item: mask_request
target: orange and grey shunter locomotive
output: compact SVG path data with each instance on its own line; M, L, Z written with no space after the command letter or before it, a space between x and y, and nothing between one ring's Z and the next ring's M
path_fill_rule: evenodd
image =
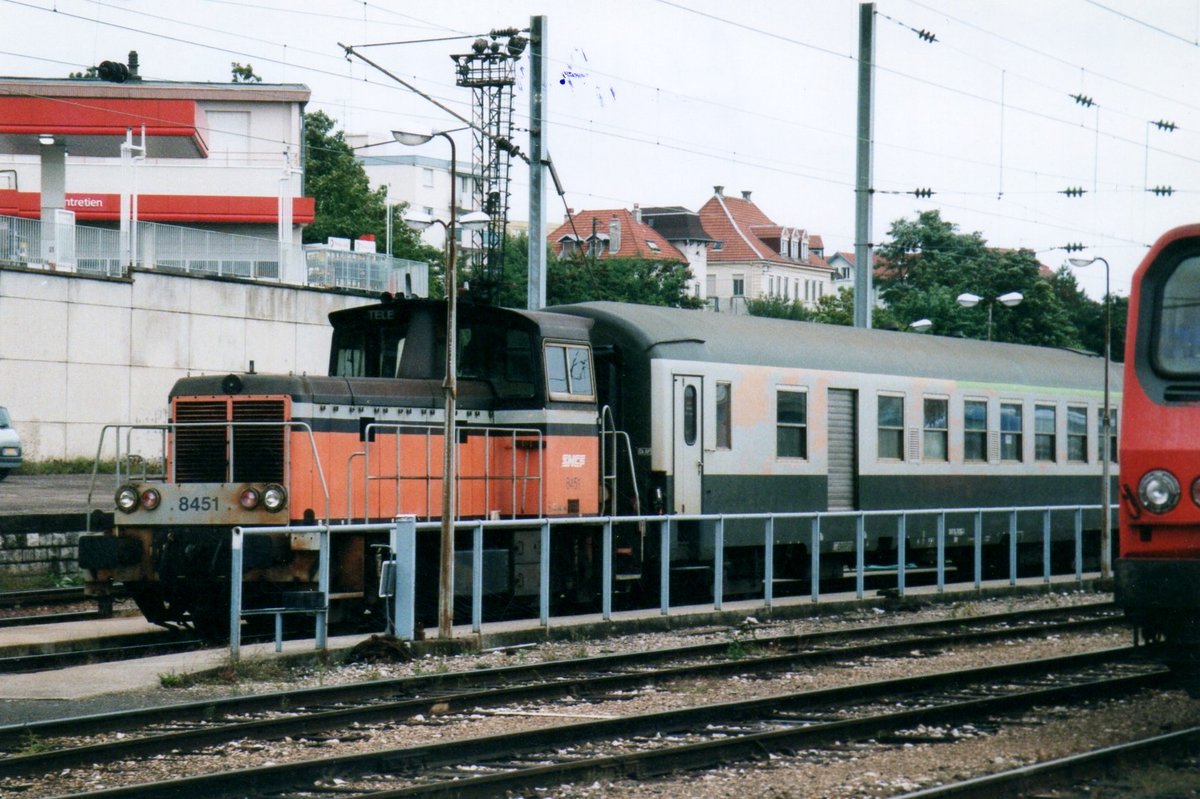
M121 581L151 622L190 622L220 630L227 613L231 531L234 526L386 521L402 513L435 520L441 512L444 415L445 304L430 300L398 300L331 313L333 331L329 377L246 373L180 379L171 392L164 479L128 482L118 488L110 529L82 540L80 558L93 593ZM593 515L601 513L601 434L588 335L590 319L465 305L459 308L457 403L458 472L457 517L481 519ZM318 552L312 536L248 536L244 556L247 600L269 603L281 592L315 587ZM512 598L537 595L537 530L489 533L484 552L488 594ZM365 536L333 536L331 597L342 608L371 608L376 602L378 541ZM556 537L554 574L575 582L592 572L595 530L581 528ZM437 536L419 538L418 562L437 564ZM433 593L437 569L421 569L417 592ZM553 586L560 594L575 586Z

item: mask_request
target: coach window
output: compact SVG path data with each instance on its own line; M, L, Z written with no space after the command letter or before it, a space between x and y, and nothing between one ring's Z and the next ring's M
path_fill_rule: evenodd
M807 458L807 394L802 391L779 389L777 393L777 458Z
M928 461L948 461L948 400L943 398L928 398L924 398L923 458Z
M987 439L988 421L987 402L983 400L964 400L964 461L969 462L987 462Z
M1086 406L1067 406L1067 457L1070 462L1084 463L1088 462L1088 410Z
M551 399L575 401L591 401L594 397L590 351L586 346L547 343L544 348L548 391Z
M904 398L900 396L880 395L878 399L878 455L879 459L900 460L903 456L904 408Z
M721 449L731 449L731 418L732 384L728 382L716 382L716 448Z
M1056 461L1056 446L1057 442L1056 431L1056 410L1055 406L1037 405L1035 409L1035 438L1034 442L1035 450L1035 457L1036 461L1051 462Z
M1023 430L1022 405L1015 403L1000 403L1001 460L1019 462L1023 460Z

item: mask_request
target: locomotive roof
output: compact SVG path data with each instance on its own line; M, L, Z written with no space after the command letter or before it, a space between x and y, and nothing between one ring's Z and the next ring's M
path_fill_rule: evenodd
M592 321L579 315L569 315L544 311L528 311L460 302L456 308L460 320L494 317L503 318L519 317L536 327L542 337L572 340L587 340ZM432 310L443 318L445 314L445 304L442 300L398 298L390 301L338 310L329 314L330 323L335 327L377 323L380 318L374 314L379 311L397 310L401 313L410 315L419 310Z
M1103 388L1103 357L1069 350L892 331L863 329L833 325L664 307L605 302L592 302L551 308L556 312L596 319L595 334L610 337L647 353L649 357L937 378L965 381L1058 388ZM1113 389L1120 391L1120 369L1111 369L1110 378Z

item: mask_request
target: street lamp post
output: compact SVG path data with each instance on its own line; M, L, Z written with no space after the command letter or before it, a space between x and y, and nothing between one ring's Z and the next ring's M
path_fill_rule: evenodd
M447 306L446 325L446 362L444 383L443 480L442 492L440 576L439 595L439 638L452 638L453 614L453 581L454 527L456 490L456 435L455 412L456 403L457 295L455 218L456 206L456 148L453 138L446 132L419 134L393 130L395 140L407 146L416 146L429 142L435 135L444 137L450 143L450 218L446 225L448 242L446 259L445 290Z
M987 330L987 340L991 342L992 336L993 309L996 302L1009 307L1014 307L1022 302L1023 296L1020 292L1012 291L993 298L987 298L988 309ZM973 308L985 299L971 293L963 293L956 298L956 302L962 307Z
M1110 483L1111 439L1110 379L1111 359L1111 320L1110 265L1102 256L1089 259L1070 258L1067 262L1076 267L1084 267L1099 262L1104 265L1105 273L1104 315L1105 322L1104 347L1104 372L1102 434L1104 441L1101 449L1102 467L1102 500L1103 512L1101 536L1101 578L1108 579L1111 575L1111 487Z

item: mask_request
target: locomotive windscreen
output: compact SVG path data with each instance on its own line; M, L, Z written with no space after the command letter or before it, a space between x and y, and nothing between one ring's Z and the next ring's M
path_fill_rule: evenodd
M1156 367L1172 375L1200 375L1200 257L1190 257L1181 261L1163 284L1161 296L1161 312L1156 320L1156 329L1153 334Z

